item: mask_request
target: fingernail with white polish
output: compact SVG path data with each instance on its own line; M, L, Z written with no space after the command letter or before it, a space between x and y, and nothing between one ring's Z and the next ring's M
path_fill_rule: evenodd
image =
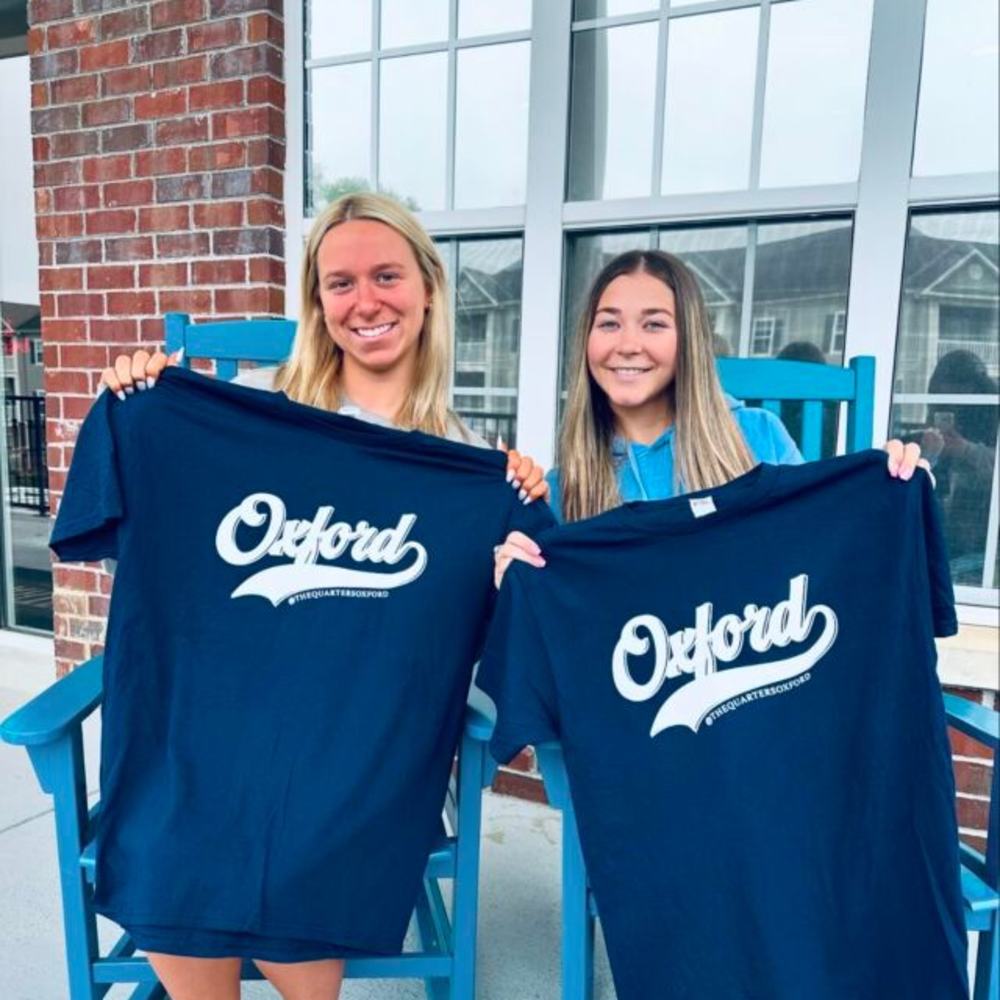
M146 387L145 379L141 379L136 382L136 387L137 391L145 391Z
M519 498L523 501L527 498L527 491L521 487L518 494Z
M508 470L506 474L506 480L509 484L513 481L514 477L514 473L512 470Z
M512 484L515 489L520 489L521 487L521 482L518 478L514 478Z
M115 393L119 400L125 401L126 397L125 393L120 390Z
M152 388L155 386L156 380L153 376L148 376L146 379L146 385L148 388Z
M132 386L126 386L125 389L126 394L130 395L134 393L134 387Z

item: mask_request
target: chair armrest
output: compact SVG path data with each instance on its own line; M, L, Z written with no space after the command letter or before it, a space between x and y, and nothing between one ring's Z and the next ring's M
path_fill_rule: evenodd
M952 727L988 747L997 750L1000 743L1000 713L984 706L952 694L944 693L943 698L948 724Z
M103 656L97 656L87 661L43 691L9 716L0 726L0 738L10 744L26 746L40 746L54 742L79 725L101 703Z

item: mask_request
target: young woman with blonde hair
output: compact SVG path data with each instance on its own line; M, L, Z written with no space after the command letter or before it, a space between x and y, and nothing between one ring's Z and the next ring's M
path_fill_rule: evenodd
M261 368L242 373L235 381L248 387L285 392L292 400L388 426L423 432L485 447L486 442L464 425L448 405L452 328L444 267L432 240L412 215L392 199L375 193L345 196L319 214L308 237L302 274L300 320L290 358L277 368ZM157 974L173 1000L238 1000L241 959L221 951L222 957L193 957L146 948ZM312 956L308 960L254 961L286 1000L336 1000L343 974L343 961ZM103 383L124 400L131 392L151 388L164 368L180 359L138 350L131 358L122 355L103 375ZM527 457L508 452L508 478L526 503L548 493L541 471Z
M656 500L725 484L760 463L795 464L803 459L780 419L766 410L746 406L724 394L716 372L712 332L697 279L680 259L662 251L633 250L616 256L597 274L581 311L556 467L546 477L552 489L551 507L557 518L571 522L596 515L627 501ZM512 558L543 567L544 557L535 541L514 531L496 552L495 581L498 585ZM889 474L909 480L917 464L927 467L918 447L893 440L887 444Z

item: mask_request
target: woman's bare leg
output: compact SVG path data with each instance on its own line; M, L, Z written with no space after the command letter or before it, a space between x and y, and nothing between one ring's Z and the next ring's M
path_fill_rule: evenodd
M155 953L147 953L150 962L171 1000L239 1000L241 958L202 958Z
M280 993L284 1000L335 1000L339 997L345 962L341 960L322 960L305 962L283 963L254 960L255 964L266 978Z

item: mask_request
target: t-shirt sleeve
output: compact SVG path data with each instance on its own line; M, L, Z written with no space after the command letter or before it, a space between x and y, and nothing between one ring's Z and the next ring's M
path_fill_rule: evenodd
M90 561L118 556L118 525L124 513L121 485L119 480L116 444L109 409L115 404L114 395L106 390L95 402L82 425L77 438L70 470L49 544L61 561Z
M490 745L491 755L501 763L509 762L524 746L558 739L555 688L541 630L531 604L522 573L538 573L538 569L514 564L507 571L498 598L476 679L477 685L493 699L497 709L497 722Z
M921 502L931 615L935 637L944 637L956 634L958 630L954 593L946 542L944 537L940 506L934 492L930 476L924 470L918 470L917 474L920 478ZM910 484L911 489L917 484Z

